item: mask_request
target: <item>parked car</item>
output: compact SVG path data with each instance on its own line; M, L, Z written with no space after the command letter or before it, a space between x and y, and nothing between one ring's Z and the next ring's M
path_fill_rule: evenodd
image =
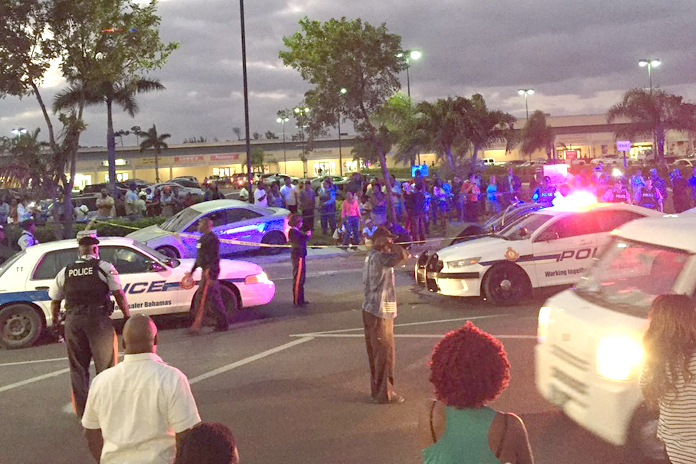
M265 208L237 200L224 199L199 203L184 209L160 225L153 225L127 235L168 256L175 258L183 257L187 258L196 256L196 243L201 234L197 230L197 221L205 216L213 219L213 231L221 239L220 253L224 255L261 248L252 244L284 245L287 241L289 211L282 208ZM228 243L224 240L232 240L250 243L250 245ZM279 253L282 248L269 248L268 253Z
M180 183L182 182L179 182L183 180L194 183L200 186L200 184L198 180L195 176L179 176L172 179L172 181Z
M195 196L203 196L202 188L196 187L187 187L183 185L178 182L169 181L149 186L145 189L147 202L153 200L155 191L158 190L163 190L165 186L169 186L178 198L183 198L188 192Z
M0 345L6 348L20 348L29 346L36 342L44 330L52 324L51 300L48 296L48 290L56 275L61 269L75 260L77 256L77 240L71 239L36 245L18 253L6 261L0 268ZM175 313L185 313L190 310L196 287L186 290L179 285L185 273L193 267L193 259L175 259L164 255L130 238L100 238L100 254L103 259L113 264L120 274L120 281L126 294L132 314L157 315ZM220 279L223 298L230 312L240 309L266 304L272 300L276 286L268 278L260 266L244 261L221 259L220 264ZM116 310L111 318L118 319L123 317L121 310ZM201 269L192 274L196 281L201 280Z
M672 163L672 167L681 169L682 168L693 168L696 162L693 158L689 159L690 158L681 158L683 159L678 159Z

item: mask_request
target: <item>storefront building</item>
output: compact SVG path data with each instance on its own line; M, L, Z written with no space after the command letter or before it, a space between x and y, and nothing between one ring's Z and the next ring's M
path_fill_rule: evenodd
M355 138L345 137L340 140L333 138L317 140L311 149L297 141L267 140L251 141L252 148L261 148L264 152L263 166L254 169L268 173L282 173L301 178L322 175L347 175L366 166L362 160L355 160L352 151ZM244 141L226 142L173 144L158 156L160 181L164 181L181 176L194 176L201 180L212 175L227 176L246 172L246 149ZM548 117L548 123L554 130L556 155L559 160L578 158L599 158L617 153L614 132L622 123L607 124L606 115L585 115L580 116ZM140 152L139 147L116 147L117 180L141 179L151 182L156 180L154 151ZM79 150L76 180L76 186L105 182L108 178L107 148L83 148ZM696 148L694 140L684 133L670 132L667 136L665 155L679 158L688 156ZM521 159L532 159L546 157L546 153L540 151L531 155L523 155L517 147L506 153L504 143L487 148L479 154L479 158L493 158L498 163ZM639 157L641 151L653 148L653 140L632 140L630 156ZM419 154L421 164L431 165L437 162L436 154ZM391 152L388 158L389 168L396 165ZM524 127L525 120L518 120L516 127Z

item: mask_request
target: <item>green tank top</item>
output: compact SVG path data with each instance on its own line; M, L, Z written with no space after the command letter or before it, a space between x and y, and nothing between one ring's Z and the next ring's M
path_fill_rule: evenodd
M443 434L436 443L422 450L425 464L502 464L490 449L488 442L488 435L490 426L497 412L486 406L478 409L459 409L445 405L446 419L446 426Z

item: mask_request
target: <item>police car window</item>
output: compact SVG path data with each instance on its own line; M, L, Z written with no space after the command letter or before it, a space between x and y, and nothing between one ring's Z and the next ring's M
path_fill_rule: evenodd
M251 210L244 208L235 208L227 211L227 223L233 223L257 218L261 216L261 214Z
M60 270L66 266L74 262L78 258L77 248L71 248L69 249L58 250L46 253L43 257L33 273L31 280L43 280L54 279Z
M619 210L606 210L596 212L597 218L599 222L599 226L602 232L610 232L628 222L645 217L643 215L633 211Z
M543 231L539 237L543 240L559 239L591 234L595 234L600 232L599 224L594 213L580 213L567 216L560 219Z
M534 213L506 226L499 234L500 237L509 240L526 240L537 230L554 217L552 215L540 213Z
M152 260L148 257L128 247L108 246L100 247L100 258L114 265L119 274L131 274L148 272Z

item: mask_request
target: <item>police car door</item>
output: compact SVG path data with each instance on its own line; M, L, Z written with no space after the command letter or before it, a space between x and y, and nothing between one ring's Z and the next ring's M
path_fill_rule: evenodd
M539 231L533 239L533 253L537 279L539 287L570 284L578 280L580 276L588 267L597 251L597 243L596 236L600 232L598 222L593 212L572 212L566 214Z
M119 273L120 280L128 301L132 314L141 313L151 315L184 311L188 309L183 300L183 293L179 283L181 277L170 268L135 249L124 245L100 246L101 259L114 265Z
M19 273L26 272L31 272L27 283L26 290L30 292L36 292L34 296L36 302L43 302L50 313L50 299L47 294L50 286L54 281L59 271L68 265L74 262L78 257L78 252L77 247L50 251L44 254L33 269L18 269Z
M243 242L260 243L262 239L265 228L265 223L260 213L244 207L228 209L225 223L220 225L215 228L216 233L221 240L221 250L221 254L223 249L228 253L239 252L256 248L252 246L226 243L222 242L225 239Z

